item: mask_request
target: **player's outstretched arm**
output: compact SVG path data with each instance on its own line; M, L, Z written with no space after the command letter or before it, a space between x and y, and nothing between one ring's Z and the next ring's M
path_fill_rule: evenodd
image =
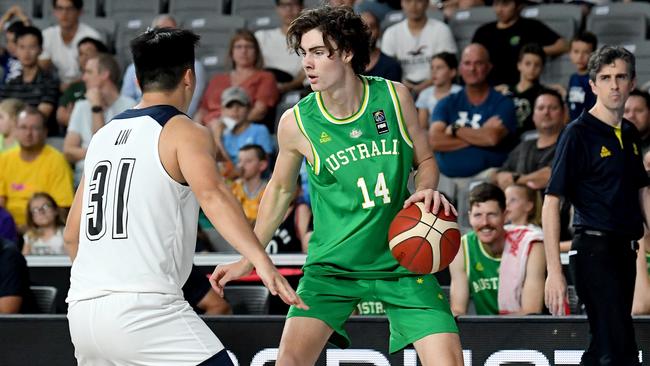
M566 296L566 281L563 274L559 247L560 225L559 211L560 209L560 197L549 194L545 196L542 212L542 222L547 269L548 274L545 285L545 303L552 315L564 315L564 307Z
M415 202L424 202L425 209L436 214L441 207L448 216L451 211L457 215L455 208L451 205L443 195L436 191L438 183L439 173L436 161L433 156L433 152L428 143L426 131L422 129L418 123L417 112L412 98L407 88L403 85L398 83L394 83L398 96L402 110L402 114L407 128L408 133L412 140L414 152L414 164L417 170L417 173L415 178L416 192L405 201L404 208Z
M164 167L171 170L173 176L176 169L191 188L208 218L226 240L255 266L261 279L273 295L278 295L288 304L301 307L305 305L286 280L277 270L255 236L239 204L217 171L215 158L216 150L214 142L207 129L192 122L189 118L179 115L170 120L161 134L161 153L164 163L169 163ZM169 159L169 152L175 153L175 159ZM222 288L216 290L223 295ZM172 163L176 160L177 166Z
M79 186L78 187L66 221L66 225L64 231L64 248L73 263L77 254L79 242L81 213L84 189L84 175L82 175Z

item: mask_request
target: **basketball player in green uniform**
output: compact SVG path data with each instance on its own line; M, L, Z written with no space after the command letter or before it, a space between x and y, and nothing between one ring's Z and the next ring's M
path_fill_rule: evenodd
M288 32L288 42L303 58L303 67L314 91L281 117L278 129L279 152L276 166L261 203L255 230L262 243L267 243L280 223L292 198L302 160L306 158L309 164L309 182L314 221L314 229L302 278L297 291L310 309L305 310L292 307L289 311L280 344L277 365L314 365L327 341L345 348L351 343L343 325L361 299L375 299L382 302L390 323L390 352L396 352L413 343L423 365L463 365L457 326L434 275L415 275L400 267L389 251L387 237L389 225L399 210L421 200L429 211L456 211L436 190L438 173L425 132L420 130L413 101L406 87L380 78L360 76L369 60L369 34L360 17L347 8L325 7L304 12L292 24ZM243 260L217 268L210 279L216 290L221 291L226 282L250 272L252 266ZM410 195L407 189L408 174L413 166L417 169L415 194Z

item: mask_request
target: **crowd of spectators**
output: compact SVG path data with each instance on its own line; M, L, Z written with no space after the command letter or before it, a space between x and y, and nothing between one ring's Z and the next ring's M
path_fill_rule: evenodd
M595 35L581 30L571 39L565 39L542 22L519 15L528 2L521 0L491 0L496 20L478 27L469 45L461 49L448 23L429 14L442 11L448 20L456 11L486 4L483 0L450 0L434 3L427 0L361 1L331 1L332 6L355 6L371 33L371 55L365 73L404 83L417 101L418 123L429 131L429 141L440 169L440 189L457 206L464 235L462 249L450 269L452 280L451 306L456 314L465 314L471 298L479 314L526 314L543 312L544 259L539 214L556 144L564 127L595 104L586 63L599 44ZM60 235L74 191L82 176L85 153L93 134L119 113L136 105L141 96L133 64L121 65L110 51L116 47L100 32L82 21L83 0L51 0L56 25L39 30L21 8L13 5L0 19L6 46L0 51L0 204L1 276L7 276L8 268L15 268L9 279L0 278L0 283L11 283L11 289L0 288L0 312L31 308L31 300L26 296L22 306L13 300L25 293L24 278L15 278L24 271L24 255L67 254ZM304 8L303 0L274 0L278 26L270 29L237 29L230 38L225 71L209 74L199 59L194 63L197 82L188 115L213 132L222 171L252 225L276 154L275 129L283 97L309 92L300 56L287 49L285 36L291 23ZM267 250L273 253L307 253L311 224L308 185L303 179L292 205ZM643 153L650 149L650 94L636 89L626 102L625 115L641 132ZM635 313L650 313L650 246L646 235L639 252ZM544 85L540 80L546 63L566 52L576 71L560 85ZM209 314L230 312L227 306L215 299L201 277L186 293ZM562 204L562 249L568 252L571 238L571 206ZM207 234L196 250L211 251L225 250L202 220L198 225ZM167 13L156 16L151 27L180 27L175 18ZM385 15L401 8L404 19L385 28ZM506 250L523 238L526 250ZM474 271L479 263L487 270Z

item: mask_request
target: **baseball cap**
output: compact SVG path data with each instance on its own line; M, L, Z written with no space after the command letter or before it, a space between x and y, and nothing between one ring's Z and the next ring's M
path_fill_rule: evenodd
M249 97L246 91L242 88L237 86L233 86L228 88L222 92L221 98L221 102L222 106L226 106L232 102L237 102L247 106L251 103L250 102Z

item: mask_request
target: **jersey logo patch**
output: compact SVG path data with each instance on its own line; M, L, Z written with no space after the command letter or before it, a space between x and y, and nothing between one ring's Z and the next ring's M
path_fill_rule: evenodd
M632 144L633 148L633 151L635 155L639 155L638 147L637 147L636 143L634 143Z
M603 158L608 157L612 155L611 151L610 151L604 146L602 146L601 149L600 153L600 157Z
M378 110L373 112L373 118L375 122L378 134L383 134L389 132L385 114L383 110Z
M322 132L320 136L320 143L325 143L331 141L331 137L325 132Z
M416 282L419 284L423 284L424 283L424 279L420 277L421 278L417 278Z
M355 129L352 130L349 135L352 138L359 138L364 133L360 130L355 128Z
M480 272L484 271L484 267L481 262L477 262L475 266L475 269Z

